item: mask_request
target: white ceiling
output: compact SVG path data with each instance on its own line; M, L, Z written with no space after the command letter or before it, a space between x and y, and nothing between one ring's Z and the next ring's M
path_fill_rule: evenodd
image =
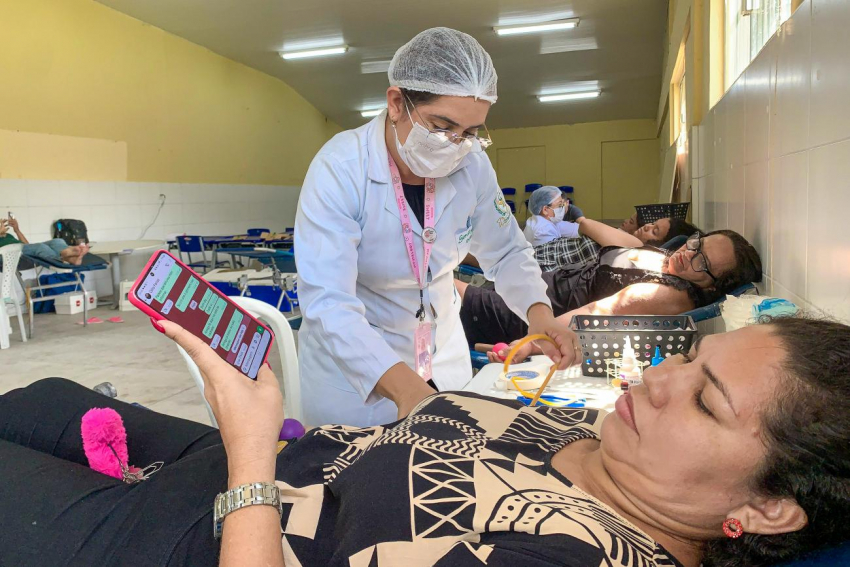
M667 0L207 0L97 0L103 4L283 80L339 125L347 129L365 123L357 111L381 104L388 83L386 73L362 74L360 65L389 60L397 49L421 30L437 26L451 27L473 35L492 56L499 78L499 100L490 113L487 124L492 128L518 127L638 118L655 118L660 90ZM497 37L492 26L539 22L578 16L582 20L576 29L538 34ZM348 54L326 58L283 61L277 51L344 44L351 46ZM540 104L534 95L597 86L604 92L600 98L586 101Z

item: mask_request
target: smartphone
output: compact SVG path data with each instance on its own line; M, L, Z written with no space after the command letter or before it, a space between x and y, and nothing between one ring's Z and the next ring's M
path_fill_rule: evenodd
M166 319L177 323L209 345L223 360L250 378L256 379L260 366L266 361L274 339L272 331L266 326L211 285L201 276L165 250L160 250L155 253L131 288L128 298L133 305L156 320Z
M9 220L13 220L16 218L14 214L10 211L8 211L7 215Z

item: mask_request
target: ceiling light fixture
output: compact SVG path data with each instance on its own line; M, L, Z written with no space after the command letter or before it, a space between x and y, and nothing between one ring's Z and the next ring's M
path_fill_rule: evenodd
M379 108L377 109L364 110L360 112L360 113L363 118L369 118L377 116L382 112L384 111L384 108Z
M381 73L385 73L388 71L391 61L392 60L382 60L378 61L365 61L361 63L361 73L364 74Z
M601 90L596 90L594 91L575 92L549 95L538 95L538 100L543 103L575 100L588 99L599 97L601 94Z
M290 60L308 58L343 54L348 51L348 46L340 46L338 47L300 51L284 52L280 52L281 57L286 60Z
M552 31L570 29L577 27L580 20L579 18L571 18L562 20L552 21L540 24L521 25L501 26L497 26L493 28L497 35L501 36Z

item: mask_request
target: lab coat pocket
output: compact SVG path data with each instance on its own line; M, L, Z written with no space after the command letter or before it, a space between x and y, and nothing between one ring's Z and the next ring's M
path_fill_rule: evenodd
M458 256L458 262L462 262L468 253L470 249L472 236L474 231L472 226L468 226L468 227L458 230L455 234Z

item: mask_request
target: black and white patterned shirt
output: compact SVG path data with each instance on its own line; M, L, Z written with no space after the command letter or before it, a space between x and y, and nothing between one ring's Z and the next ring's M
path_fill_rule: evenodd
M575 486L552 467L551 458L560 448L577 439L597 438L604 415L596 410L541 407L532 409L514 401L492 399L469 393L444 393L427 398L407 418L391 425L365 428L327 425L310 431L307 436L284 450L278 458L278 484L283 493L282 546L287 566L406 567L443 566L534 567L618 565L624 567L680 566L664 548L601 502Z
M579 267L595 261L598 257L601 246L589 237L583 235L578 238L559 238L538 246L534 247L534 255L544 273L565 267Z

